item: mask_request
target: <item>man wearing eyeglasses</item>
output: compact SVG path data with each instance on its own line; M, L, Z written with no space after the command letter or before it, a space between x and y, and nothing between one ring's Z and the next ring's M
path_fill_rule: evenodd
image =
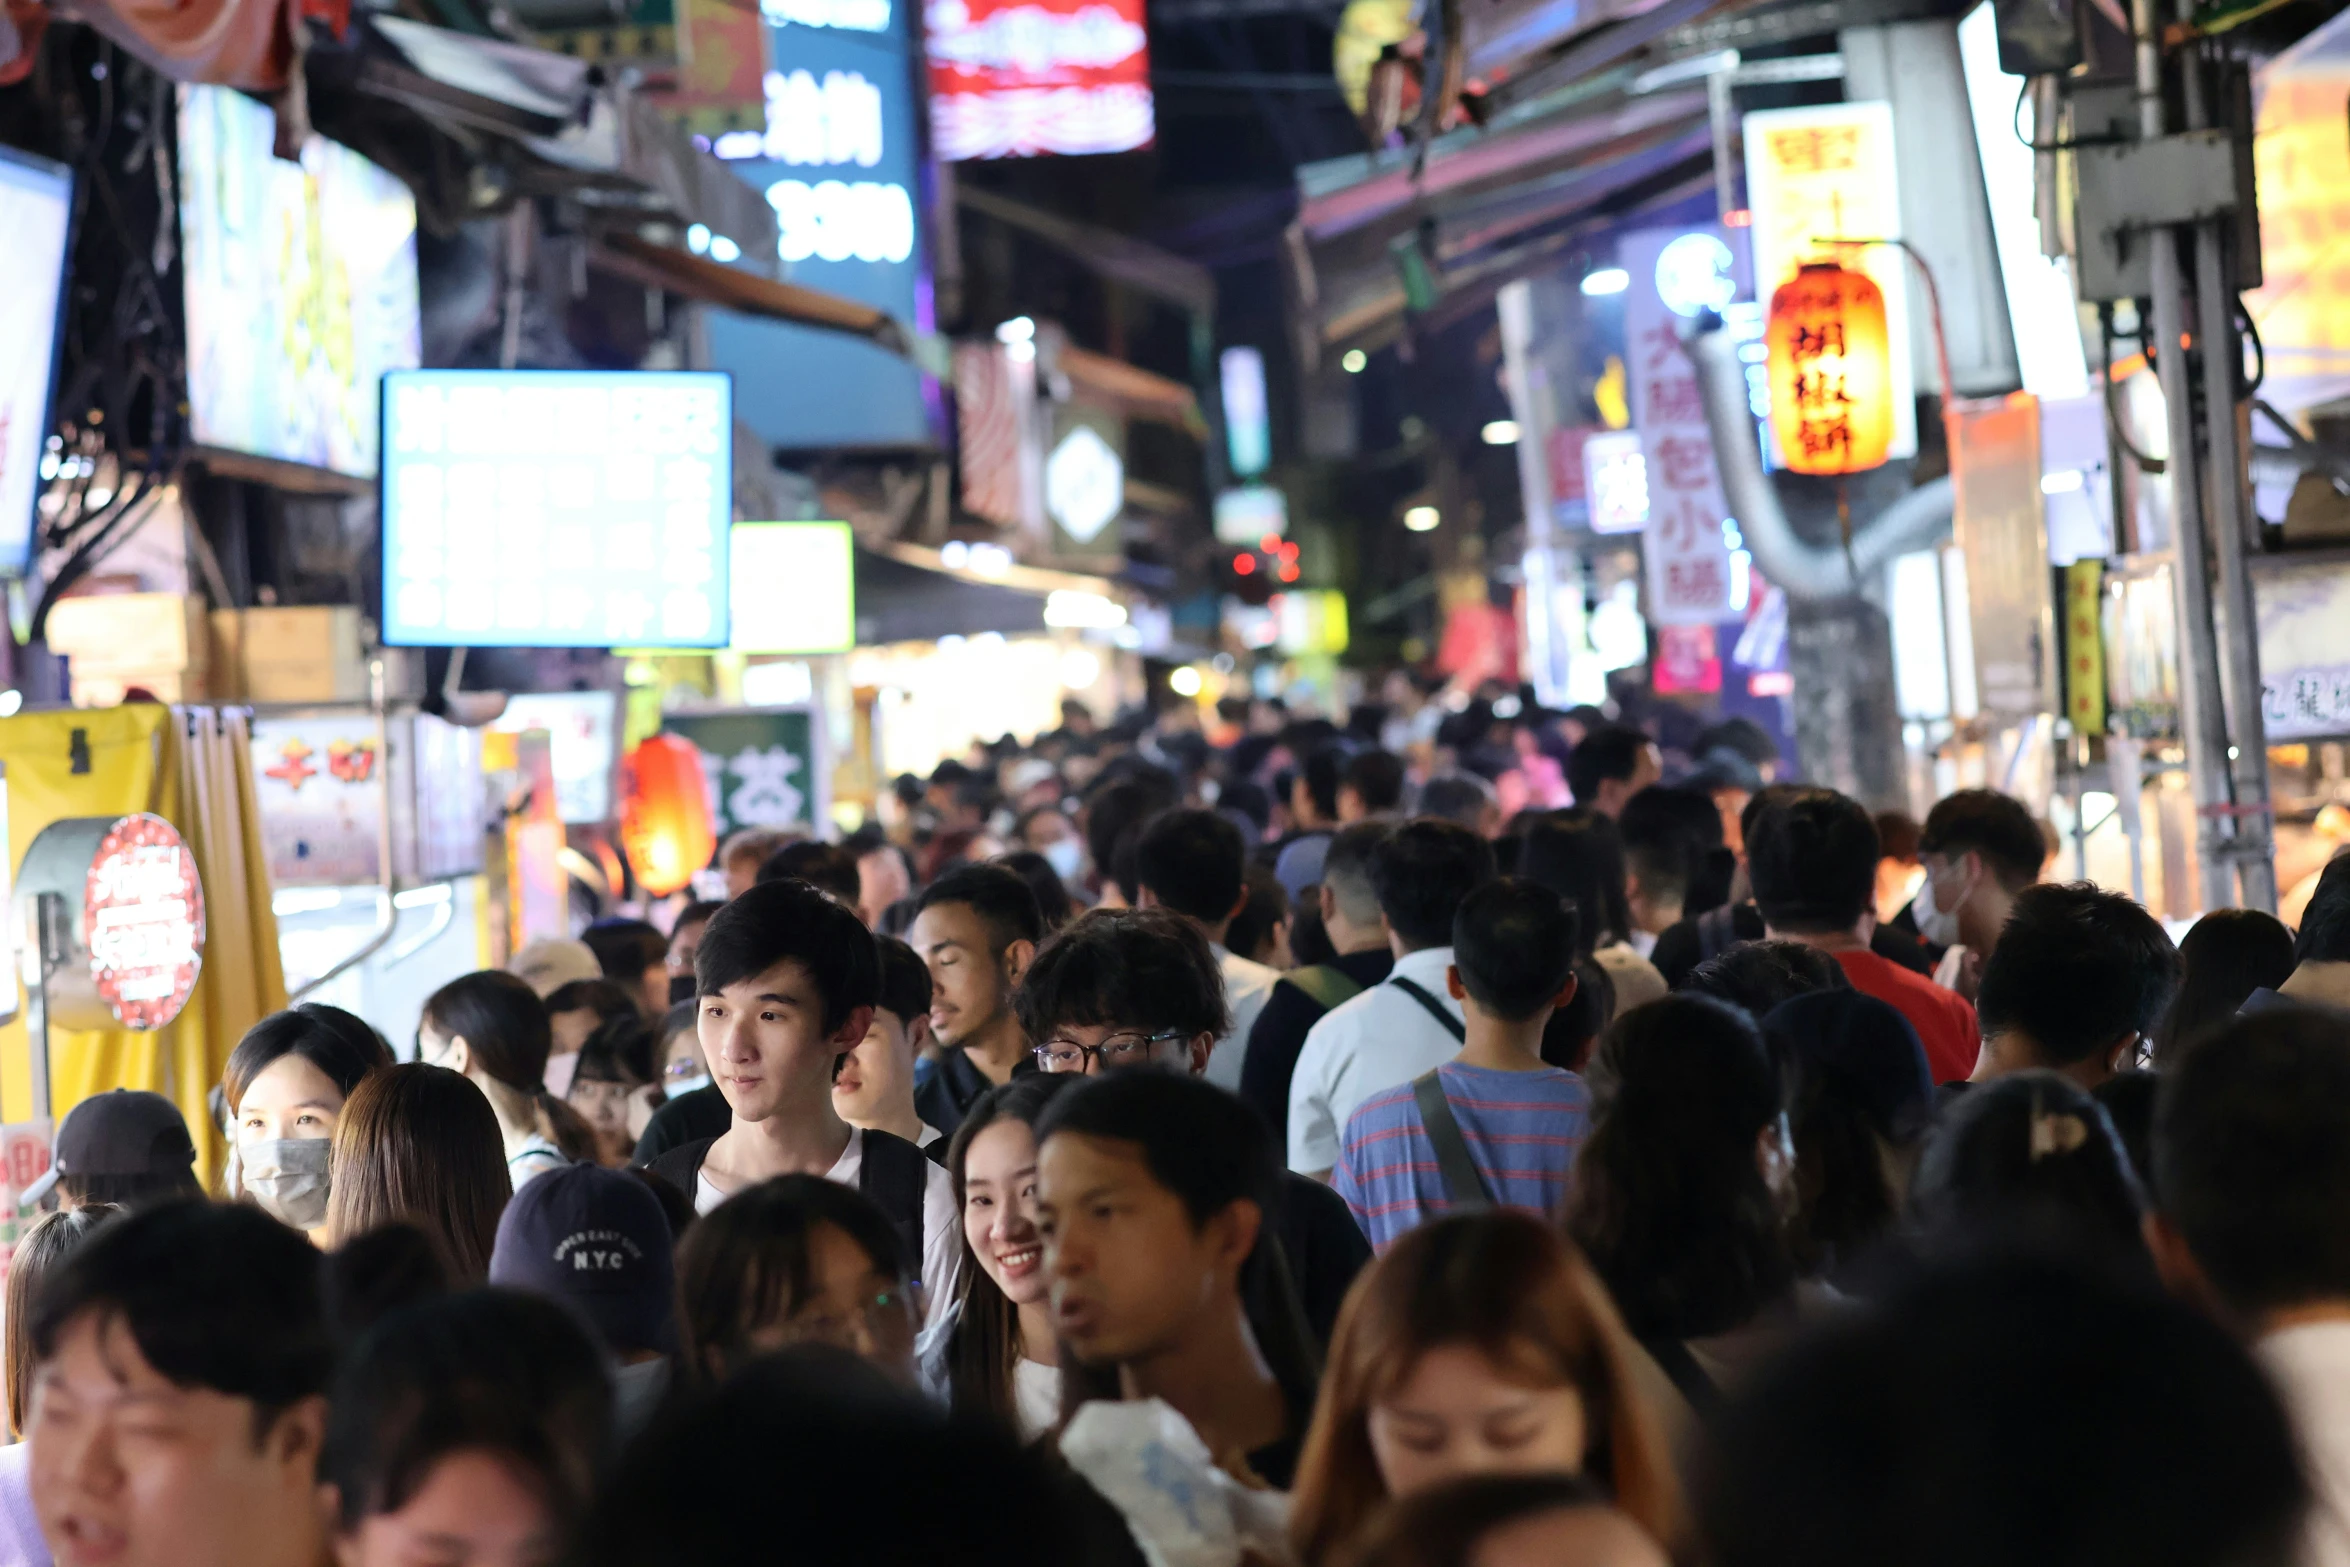
M1194 922L1165 909L1090 911L1040 948L1012 999L1041 1071L1090 1075L1122 1070L1155 1069L1204 1078L1215 1046L1230 1031L1223 976L1207 940ZM1369 1243L1342 1199L1322 1183L1285 1171L1279 1208L1269 1219L1286 1255L1308 1322L1325 1344L1348 1285L1370 1256Z

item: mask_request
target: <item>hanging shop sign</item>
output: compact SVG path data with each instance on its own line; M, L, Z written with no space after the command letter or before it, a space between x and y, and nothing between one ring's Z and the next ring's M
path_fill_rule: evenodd
M50 824L28 847L17 883L18 917L29 947L27 970L34 996L36 1028L159 1030L178 1016L197 986L205 940L205 904L194 855L171 823L148 812L117 817L72 818Z
M1843 476L1883 465L1895 431L1885 295L1868 275L1832 262L1806 263L1773 293L1766 332L1770 387L1770 425L1786 467L1794 473Z
M821 824L829 815L829 763L820 722L813 707L765 709L737 709L668 714L663 719L663 732L681 737L698 748L712 828L719 840L742 828L808 827Z
M913 28L920 25L919 9L891 0L761 0L772 67L764 73L762 126L714 136L710 150L764 195L776 214L783 279L877 307L916 332L934 327L926 257ZM710 366L733 375L736 412L770 448L929 445L935 438L921 370L897 352L849 334L712 309L706 319Z
M1143 0L933 0L925 6L933 146L942 162L1048 154L1080 155L1131 151L1150 145L1155 129Z
M1887 392L1893 420L1884 459L1906 458L1916 453L1914 386L1905 255L1897 245L1836 246L1822 244L1826 240L1894 239L1902 236L1891 107L1880 100L1753 112L1744 117L1753 273L1758 297L1771 297L1809 262L1834 261L1868 276L1878 287L1886 314ZM1788 451L1782 427L1774 416L1782 465L1804 472ZM1774 375L1772 394L1775 405L1785 384Z
M1640 442L1647 514L1644 544L1650 621L1657 626L1710 626L1743 610L1740 575L1734 564L1729 519L1695 371L1682 340L1702 312L1718 313L1742 292L1739 259L1725 231L1709 226L1692 229L1653 229L1631 232L1621 240L1620 261L1629 274L1625 316L1633 420Z

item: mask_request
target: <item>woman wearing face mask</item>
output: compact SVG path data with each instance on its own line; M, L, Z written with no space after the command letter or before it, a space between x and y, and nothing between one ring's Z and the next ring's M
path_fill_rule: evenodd
M462 976L434 992L424 1004L418 1032L419 1060L467 1076L487 1097L500 1125L512 1187L518 1188L536 1175L569 1163L596 1160L596 1135L577 1111L548 1091L544 1079L553 1039L548 1009L525 981L505 971L485 970Z
M1332 1561L1382 1504L1476 1475L1579 1475L1595 1483L1604 1498L1651 1535L1670 1543L1682 1534L1681 1501L1660 1419L1638 1386L1634 1348L1596 1275L1550 1224L1525 1212L1499 1210L1439 1220L1406 1233L1360 1277L1339 1319L1296 1479L1289 1527L1299 1560L1313 1567Z
M1038 1075L988 1090L974 1103L950 1144L947 1160L961 1210L967 1251L959 1300L925 1338L924 1379L959 1411L982 1410L1014 1426L1025 1442L1058 1421L1062 1384L1035 1207L1037 1147L1032 1125L1052 1098L1077 1080L1074 1076Z
M347 1098L363 1079L394 1064L389 1046L367 1023L339 1007L305 1004L268 1016L246 1033L227 1061L222 1086L233 1141L228 1186L282 1221L317 1238L326 1218L330 1142Z

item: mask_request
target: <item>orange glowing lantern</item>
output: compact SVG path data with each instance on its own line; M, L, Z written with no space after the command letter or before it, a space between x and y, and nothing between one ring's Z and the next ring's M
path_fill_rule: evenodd
M699 752L693 744L677 735L657 734L641 742L624 760L620 831L621 844L638 883L653 897L666 896L683 888L696 870L706 867L717 845Z
M1804 474L1843 475L1878 467L1886 460L1895 430L1891 347L1883 292L1866 274L1831 262L1806 264L1772 295L1767 330L1771 425L1785 469Z

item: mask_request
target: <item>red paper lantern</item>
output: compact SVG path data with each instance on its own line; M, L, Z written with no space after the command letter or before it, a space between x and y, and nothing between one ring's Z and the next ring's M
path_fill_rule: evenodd
M620 832L621 844L636 880L652 897L666 896L685 887L694 872L707 866L717 845L699 751L692 743L676 735L656 734L641 742L624 760Z
M1806 264L1772 295L1767 330L1771 425L1784 466L1793 473L1847 475L1882 465L1890 449L1895 425L1891 349L1884 295L1867 274L1832 263Z

